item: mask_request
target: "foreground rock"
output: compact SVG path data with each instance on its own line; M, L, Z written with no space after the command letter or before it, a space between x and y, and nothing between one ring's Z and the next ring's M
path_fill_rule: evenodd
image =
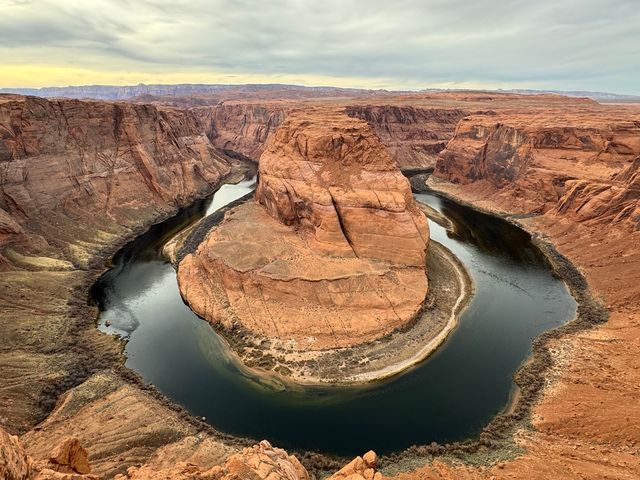
M210 480L310 480L310 476L296 457L289 455L282 449L274 448L266 441L262 441L259 445L244 449L240 452L229 457L224 464L205 469L193 464L181 462L172 467L162 470L156 470L148 465L129 468L126 475L117 475L114 480L157 480L170 478L177 480L197 479Z
M113 475L113 480L311 480L312 477L296 457L281 449L272 447L268 441L263 441L258 444L231 455L219 464L207 466L203 458L192 457L192 462L187 458L176 462L171 447L166 447L159 450L152 462L139 466L128 467L126 473ZM0 479L5 480L98 480L106 477L92 475L87 453L76 437L66 437L53 449L46 460L37 460L28 455L17 437L8 434L0 427ZM377 457L373 451L369 451L362 457L358 457L329 478L329 480L379 480L383 477L376 471Z
M359 455L351 462L334 474L327 480L382 480L382 474L376 470L377 464L377 456L374 451L370 451L361 457Z
M87 451L81 446L76 438L66 438L54 448L47 460L37 461L28 455L18 438L8 434L0 427L0 477L4 480L93 480L100 478L89 474L91 470L88 462Z
M0 478L8 480L16 480L29 478L32 472L32 462L16 436L10 435L0 428Z
M414 202L408 183L366 123L329 108L291 114L272 138L261 158L256 203L243 205L229 212L220 226L211 232L197 250L180 262L178 278L183 296L199 315L229 330L237 327L297 350L318 350L349 346L382 337L414 320L427 292L425 258L428 235L426 220Z

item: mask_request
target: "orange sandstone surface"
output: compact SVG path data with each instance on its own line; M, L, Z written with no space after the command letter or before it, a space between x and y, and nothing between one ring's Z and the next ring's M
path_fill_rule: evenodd
M212 230L195 252L186 256L179 266L178 275L181 292L194 311L210 321L229 329L238 324L249 331L307 351L349 346L379 338L408 323L415 317L427 293L425 258L429 235L426 219L414 202L408 182L400 173L393 160L367 124L333 109L315 109L291 113L270 139L260 159L259 178L255 202L237 207L229 212L220 226Z

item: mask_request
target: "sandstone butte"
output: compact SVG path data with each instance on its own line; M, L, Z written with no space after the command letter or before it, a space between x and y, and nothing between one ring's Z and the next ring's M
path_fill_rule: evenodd
M319 108L292 112L270 138L260 158L259 179L254 202L237 207L229 212L220 226L212 230L195 252L186 256L179 266L178 277L181 292L193 310L213 323L229 329L240 326L251 333L285 343L297 349L316 350L344 347L377 339L413 321L427 293L425 260L429 234L426 220L414 201L409 184L368 124L335 109Z
M0 426L21 438L1 439L0 467L24 479L26 460L49 463L53 446L76 437L87 450L91 474L108 479L117 474L164 472L164 478L211 478L198 474L217 466L225 468L227 458L244 454L241 447L167 403L153 388L140 385L126 370L120 344L95 330L95 310L85 304L87 289L103 269L104 261L123 243L188 202L209 192L231 167L222 149L258 158L278 125L292 110L321 104L345 108L349 114L367 121L401 166L408 151L422 168L438 167L428 184L447 195L517 221L536 236L551 243L582 271L594 296L604 303L610 315L605 323L549 340L545 355L550 365L540 395L529 401L530 423L505 438L520 449L503 456L493 443L482 447L471 463L452 461L451 457L409 455L408 462L390 465L399 472L385 477L400 480L545 478L633 479L640 478L640 245L638 221L640 152L640 105L601 105L591 101L557 96L461 92L433 94L389 95L307 101L274 95L264 101L258 96L191 108L188 98L181 109L167 106L168 99L150 104L41 99L0 95L0 313ZM276 469L268 480L296 478ZM435 137L447 147L426 147L429 137ZM458 123L442 120L461 111ZM482 466L475 466L485 451L488 459ZM185 468L184 477L169 469ZM366 467L366 461L356 459L355 466ZM425 149L442 149L436 156ZM17 457L19 470L10 469Z

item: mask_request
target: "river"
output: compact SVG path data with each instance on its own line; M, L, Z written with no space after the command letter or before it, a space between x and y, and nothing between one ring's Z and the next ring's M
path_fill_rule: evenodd
M114 266L97 281L92 291L101 311L98 321L99 330L126 338L126 365L175 401L223 432L260 439L265 438L282 447L352 456L372 448L380 454L399 451L413 444L458 441L475 435L507 404L514 385L513 376L519 365L531 354L533 338L575 317L576 304L562 281L556 278L527 233L508 223L430 194L415 194L417 200L436 208L454 223L453 233L430 221L431 238L449 248L466 266L475 284L475 294L460 320L459 326L430 358L402 375L367 386L273 389L242 373L227 357L224 343L208 323L200 319L184 304L178 290L174 268L161 256L160 249L167 238L202 215L209 214L254 189L255 179L236 185L224 185L212 198L153 228L123 249L114 259Z

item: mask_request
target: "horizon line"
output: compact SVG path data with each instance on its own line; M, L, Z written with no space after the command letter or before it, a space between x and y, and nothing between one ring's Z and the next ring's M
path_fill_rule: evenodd
M216 87L242 87L246 86L269 87L293 87L307 89L325 89L348 90L366 92L409 93L422 93L428 91L459 92L510 92L517 93L528 92L555 93L559 94L568 93L581 93L613 95L623 97L636 97L640 99L640 95L635 94L596 90L580 90L570 89L566 90L555 88L551 89L537 88L505 88L501 87L497 88L449 87L442 87L406 88L402 89L355 87L337 86L328 84L308 85L293 83L252 82L246 83L208 83L190 82L168 83L150 83L140 82L119 84L113 83L98 83L55 85L47 85L36 87L20 86L0 87L0 93L11 93L10 90L36 91L51 89L66 89L96 87L109 88L144 87L193 86Z

